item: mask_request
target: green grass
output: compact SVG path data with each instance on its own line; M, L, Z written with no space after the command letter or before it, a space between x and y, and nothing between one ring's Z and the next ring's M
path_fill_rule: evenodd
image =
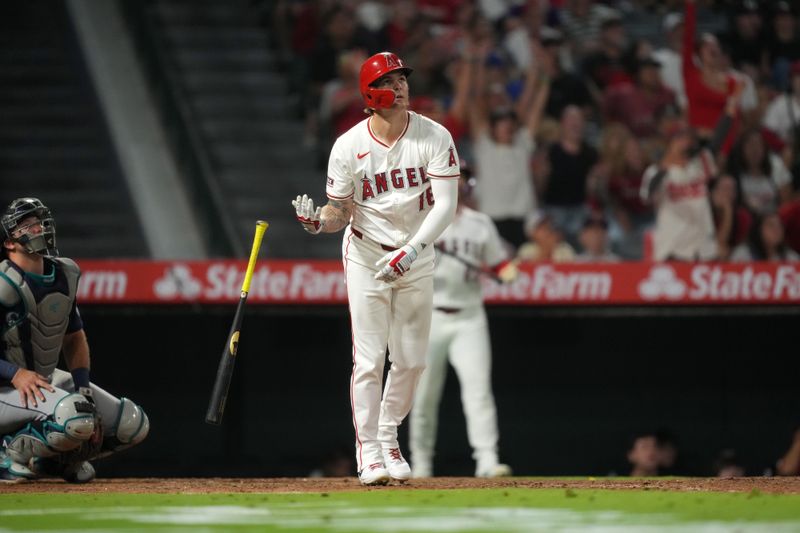
M224 531L371 532L473 531L477 532L568 531L604 531L779 532L800 531L800 495L778 495L759 493L668 492L664 491L525 489L473 489L440 491L383 489L370 491L288 494L0 494L0 531L103 531L220 532Z

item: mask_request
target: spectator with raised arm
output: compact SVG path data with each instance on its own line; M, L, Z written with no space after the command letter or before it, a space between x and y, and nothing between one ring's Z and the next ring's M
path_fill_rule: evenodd
M652 56L661 64L661 78L664 84L674 93L677 103L681 110L685 110L687 102L682 73L682 58L681 54L684 28L683 17L680 13L670 13L663 18L662 27L665 38L665 46L654 51Z
M695 129L698 137L706 141L711 138L715 126L724 112L727 103L739 84L735 75L729 71L717 38L712 33L703 33L697 42L695 36L697 25L697 11L696 0L686 0L685 7L682 54L682 69L688 105L688 125ZM736 115L720 148L723 153L728 153L737 134L740 118ZM697 63L694 59L697 52Z
M488 48L473 47L477 62L477 70L473 86L475 98L470 110L470 127L477 172L476 196L480 210L491 217L495 223L501 236L515 248L525 241L523 230L524 217L536 207L537 203L531 172L531 159L535 144L535 137L549 90L549 79L537 69L538 60L530 66L526 74L523 91L514 107L492 107L486 84L486 60L488 56ZM536 57L542 56L539 44L532 41L533 52Z
M708 146L698 146L694 131L686 125L676 124L676 128L671 132L665 153L660 162L650 166L645 172L641 192L644 200L652 202L656 207L656 223L653 235L654 259L658 261L671 260L695 261L700 260L712 260L719 257L712 212L708 196L708 183L717 173L715 158L737 112L740 90L736 90L728 100L725 111Z

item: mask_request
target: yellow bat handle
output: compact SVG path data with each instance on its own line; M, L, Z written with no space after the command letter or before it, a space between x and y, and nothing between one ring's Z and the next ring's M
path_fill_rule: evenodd
M242 287L242 297L246 296L249 291L252 275L254 270L262 240L265 232L269 225L267 222L259 220L256 225L255 235L249 260Z

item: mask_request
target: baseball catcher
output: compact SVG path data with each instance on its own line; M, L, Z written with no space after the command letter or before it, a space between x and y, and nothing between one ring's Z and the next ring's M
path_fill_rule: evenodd
M94 479L95 471L91 461L139 443L148 435L149 421L142 408L130 400L113 396L90 381L90 352L76 300L80 269L74 261L59 256L56 244L56 225L50 210L38 198L19 198L10 203L1 218L3 245L0 260L0 310L3 319L0 331L0 480L14 481L44 477L60 477L69 482L84 483ZM61 354L69 372L56 368Z

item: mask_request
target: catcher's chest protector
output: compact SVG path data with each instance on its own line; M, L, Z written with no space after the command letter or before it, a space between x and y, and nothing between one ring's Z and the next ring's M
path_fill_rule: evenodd
M51 258L56 263L56 269L62 269L67 281L68 294L55 291L48 293L37 303L31 290L24 277L6 260L0 262L0 304L6 307L4 319L2 338L5 345L5 359L19 366L33 370L49 379L58 362L64 334L76 294L80 270L74 261L64 258ZM28 361L34 362L31 369Z

